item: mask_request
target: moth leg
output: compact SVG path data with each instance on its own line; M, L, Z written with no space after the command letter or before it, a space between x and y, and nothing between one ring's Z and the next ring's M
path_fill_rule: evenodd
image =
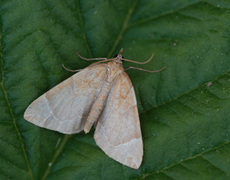
M63 68L68 71L73 72L77 72L82 70L83 69L72 70L65 67L64 64L62 64Z
M107 59L105 60L101 60L103 61L96 62L88 66L89 67L91 67L101 63L104 62L110 61L112 59ZM67 70L68 71L73 72L77 72L82 70L83 69L72 70L65 67L64 64L62 64L63 68Z
M166 66L158 70L152 71L149 70L136 67L133 67L131 66L127 68L124 70L133 69L149 72L152 73L161 71L166 68Z

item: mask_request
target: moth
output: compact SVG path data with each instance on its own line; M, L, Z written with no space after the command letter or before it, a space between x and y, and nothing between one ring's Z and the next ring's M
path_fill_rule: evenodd
M124 165L128 166L137 170L141 164L143 155L143 144L137 105L134 89L130 79L122 66L122 61L124 60L139 63L134 61L122 58L123 49L121 49L118 55L111 59L101 58L87 59L81 56L77 53L80 58L87 60L103 60L92 64L51 89L47 92L31 103L24 113L24 118L28 121L38 126L60 132L66 134L73 134L84 130L85 134L89 132L93 124L95 124L95 129L94 138L98 146L110 157ZM158 72L165 68L155 71L150 71L134 67L130 67L126 69L132 68L152 72ZM149 62L153 56L147 61L139 64L143 64Z

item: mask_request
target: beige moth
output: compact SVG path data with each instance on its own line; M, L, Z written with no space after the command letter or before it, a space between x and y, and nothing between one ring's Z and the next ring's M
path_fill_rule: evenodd
M92 64L86 68L81 70L61 83L54 87L31 103L24 113L24 118L28 121L38 126L60 132L66 134L73 134L84 130L85 134L89 132L93 124L95 124L95 129L94 138L98 146L110 157L124 165L128 166L137 170L141 164L143 155L143 144L138 112L135 94L133 86L129 77L122 67L122 60L136 62L122 58L123 48L116 57L111 59L101 58L96 58L92 60L105 60L98 62ZM143 70L140 68L128 67L133 69ZM144 64L151 60L152 56L148 61L138 64ZM152 71L144 70L149 72L157 72L161 70ZM82 59L90 60L82 57L77 53Z

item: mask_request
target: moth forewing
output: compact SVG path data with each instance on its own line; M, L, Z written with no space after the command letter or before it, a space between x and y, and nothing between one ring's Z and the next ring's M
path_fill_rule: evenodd
M107 72L107 64L97 64L97 65L86 68L75 74L66 80L56 86L47 92L31 103L24 113L24 118L30 122L41 127L57 131L63 133L67 134L71 134L79 132L83 130L87 118L97 94L98 94L106 76Z
M142 160L143 152L143 147L141 131L136 100L134 89L130 80L127 74L124 72L120 74L110 92L103 111L98 121L95 132L94 137L97 144L108 156L125 165L135 169L138 169L141 164Z

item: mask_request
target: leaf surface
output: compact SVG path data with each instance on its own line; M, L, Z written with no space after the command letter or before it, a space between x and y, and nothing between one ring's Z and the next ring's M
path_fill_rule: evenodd
M230 173L230 145L229 141L230 131L230 59L229 54L230 40L230 2L223 0L192 1L184 0L140 1L134 0L112 1L47 0L13 1L1 0L0 5L0 30L1 35L0 54L1 59L0 90L0 179L20 179L31 180L46 179L50 180L63 179L86 179L160 179L164 180L195 179L229 179ZM79 59L74 52L76 51L85 57L110 57L119 52L120 48L124 48L124 58L144 62L154 53L154 59L147 64L141 65L125 62L123 67L133 66L151 70L156 70L166 66L166 69L158 73L151 73L135 70L127 70L135 89L140 117L144 146L144 158L141 166L138 171L122 165L108 157L96 144L93 138L94 129L87 136L83 132L72 135L66 135L38 127L23 119L24 111L31 102L44 93L73 74L62 68L62 64L71 69L82 69L93 63Z

